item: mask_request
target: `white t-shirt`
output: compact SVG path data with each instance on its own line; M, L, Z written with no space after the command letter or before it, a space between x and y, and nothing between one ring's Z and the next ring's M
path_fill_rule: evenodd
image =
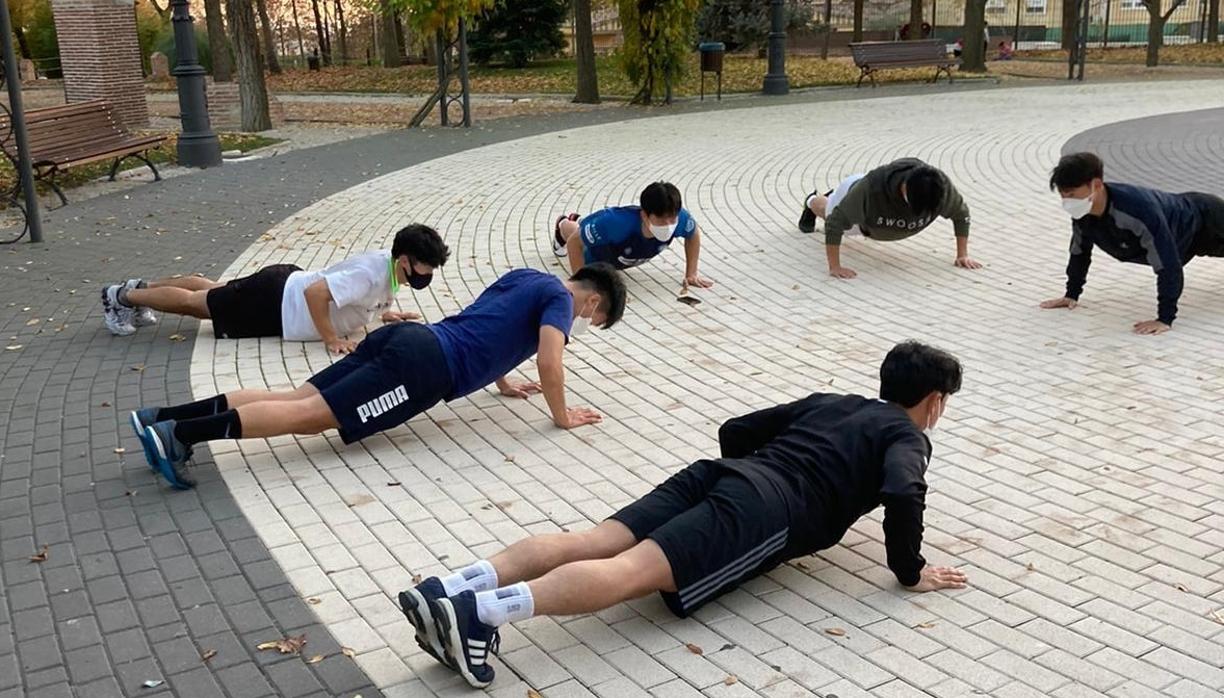
M343 337L367 325L380 313L390 308L393 300L390 275L390 251L380 250L362 254L342 261L321 271L316 270L293 272L286 281L282 302L283 339L291 341L316 341L321 339L312 319L305 298L306 289L320 279L325 279L333 299L329 305L331 322L338 336Z

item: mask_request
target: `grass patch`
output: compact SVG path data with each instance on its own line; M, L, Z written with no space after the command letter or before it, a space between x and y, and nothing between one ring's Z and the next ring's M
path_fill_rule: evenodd
M429 94L436 85L436 67L415 65L396 68L354 66L334 67L315 72L295 70L268 77L271 90L278 92ZM536 62L523 69L476 66L471 69L471 87L475 94L533 94L572 95L576 89L576 64L571 58ZM825 60L812 56L793 55L787 57L787 69L791 86L796 88L855 84L860 73L849 58L835 57ZM729 55L724 62L723 91L729 93L758 92L767 71L767 61L753 56ZM614 57L603 56L596 59L601 97L630 97L637 91L620 70ZM672 90L676 97L697 96L700 91L699 57L695 52L687 57L686 74ZM927 80L934 74L934 68L883 70L876 75L879 82L905 82ZM714 91L714 75L709 74L706 81L706 93Z
M1219 44L1203 44L1171 45L1162 47L1159 52L1160 65L1187 65L1224 66L1224 43ZM1105 49L1097 48L1089 48L1087 56L1087 62L1130 64L1144 64L1146 60L1146 47L1118 47ZM1017 57L1067 61L1068 57L1067 51L1053 49L1049 50L1019 51L1015 53Z
M68 169L57 175L56 182L65 190L79 186L109 174L112 161L101 161ZM282 139L269 138L257 134L239 133L220 133L219 137L223 151L238 150L246 152L281 142ZM176 149L176 134L172 136L157 148L147 152L145 156L158 165L177 162ZM0 191L10 191L15 184L16 174L8 158L0 157ZM120 172L138 168L147 168L143 162L130 157L120 166ZM39 183L40 194L45 195L50 192L50 188ZM0 202L1 206L7 202Z

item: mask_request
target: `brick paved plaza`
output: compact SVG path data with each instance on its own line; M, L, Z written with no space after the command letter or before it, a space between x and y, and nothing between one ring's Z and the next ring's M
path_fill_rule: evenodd
M589 527L693 460L717 453L717 425L731 416L817 391L875 392L879 359L899 339L920 338L957 353L966 367L965 383L933 437L924 551L932 563L962 566L970 588L919 595L904 591L884 564L880 511L859 523L837 548L787 565L679 621L654 596L591 616L535 619L503 629L494 696L775 696L1215 696L1224 690L1224 308L1224 259L1191 263L1175 331L1154 338L1132 335L1131 324L1155 315L1154 275L1098 254L1080 307L1071 313L1036 308L1062 291L1070 223L1045 181L1067 141L1098 148L1136 183L1188 187L1224 194L1224 93L1215 82L968 90L840 101L804 99L617 122L615 113L554 119L532 132L513 122L472 139L380 136L242 170L185 177L51 220L61 231L43 251L5 250L0 298L6 305L5 339L27 347L0 355L8 436L0 463L0 510L5 604L0 605L0 695L160 695L139 682L165 678L173 695L464 695L470 688L418 649L393 597L413 579L458 567L531 533ZM486 391L432 410L402 427L345 448L336 435L216 443L198 451L197 491L174 493L147 471L122 410L243 387L292 387L333 360L320 344L214 340L209 325L175 319L133 338L111 338L86 300L53 298L52 285L93 297L102 278L192 269L229 278L281 261L317 268L363 250L384 247L396 226L418 220L442 230L453 256L427 291L400 293L400 307L436 320L461 308L501 273L522 265L562 272L546 236L556 215L634 200L643 184L659 177L676 182L705 231L702 271L717 282L694 307L676 302L684 261L678 249L629 273L630 306L621 325L576 339L567 355L569 402L599 409L604 424L566 432L553 428L542 398L513 402ZM944 221L905 243L847 243L842 260L860 274L849 282L826 276L821 238L797 234L794 221L805 193L898 156L918 156L948 171L972 208L971 252L986 269L956 270L951 225ZM303 658L255 652L254 644L306 629ZM63 307L72 330L33 336L25 321ZM350 181L293 186L312 161ZM1204 114L1090 130L1128 119L1208 108ZM43 543L51 543L46 564L26 561ZM186 212L172 213L171 192L189 198ZM195 656L219 648L214 667ZM130 209L149 217L114 222Z

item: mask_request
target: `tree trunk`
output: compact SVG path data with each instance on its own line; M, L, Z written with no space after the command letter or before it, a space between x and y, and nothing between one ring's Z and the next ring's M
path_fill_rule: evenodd
M1161 0L1148 0L1149 19L1147 48L1146 53L1146 67L1155 67L1159 66L1159 51L1163 42L1163 29L1166 21L1161 15Z
M985 59L986 52L983 42L979 39L983 36L985 27L985 10L986 0L966 0L964 12L965 23L961 70L968 72L986 72Z
M401 56L408 56L408 43L407 36L402 19L397 11L394 16L395 36L398 50ZM428 46L433 46L435 42L431 38L424 43Z
M241 127L244 132L255 132L272 128L269 111L268 97L260 52L260 43L254 8L248 0L227 0L227 11L237 66L241 111Z
M327 0L322 0L323 22L324 35L328 49L327 57L325 61L325 65L333 65L335 61L334 45L333 40L335 35L331 13L331 8Z
M1220 9L1222 0L1208 0L1207 43L1219 43Z
M398 67L402 65L401 54L398 47L398 42L396 37L395 12L391 9L390 0L381 0L380 16L382 61L385 67Z
M256 0L256 5L259 16L263 46L267 68L271 74L280 74L282 71L277 54L272 28L268 13L266 0Z
M574 29L575 53L577 68L577 89L574 101L578 103L595 104L600 102L594 45L591 0L574 0L575 25Z
M319 0L311 0L316 30L316 43L324 65L330 65L330 54L327 45L327 38L321 13L319 7Z
M23 27L14 24L13 30L17 40L21 58L32 59L31 53L25 31Z
M206 23L210 52L213 78L215 82L233 82L233 63L225 40L226 34L225 23L222 13L221 0L204 0Z
M863 40L863 28L864 0L854 0L853 11L853 32L852 41L859 42Z
M921 27L923 20L923 0L911 0L910 5L909 33L908 40L914 40L923 39L922 34Z
M336 18L338 26L338 41L339 59L342 65L348 57L347 36L347 26L342 4L342 0L335 0L335 6Z
M1076 0L1063 0L1062 8L1061 29L1062 34L1061 39L1061 49L1069 51L1073 49L1078 33L1079 17L1078 6Z
M296 31L299 51L299 59L304 63L306 57L306 53L304 47L304 42L299 17L297 4L299 0L291 0L293 19Z

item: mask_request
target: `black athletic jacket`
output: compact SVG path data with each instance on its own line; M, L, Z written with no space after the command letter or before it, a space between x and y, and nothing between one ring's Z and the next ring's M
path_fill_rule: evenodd
M882 504L885 508L884 528L888 565L902 585L916 585L926 561L920 553L927 486L924 477L931 452L930 442L899 405L855 395L816 394L801 400L729 420L718 431L724 465L750 478L758 487L769 486L782 496L790 510L791 527L799 525L813 552L836 544L855 521Z

